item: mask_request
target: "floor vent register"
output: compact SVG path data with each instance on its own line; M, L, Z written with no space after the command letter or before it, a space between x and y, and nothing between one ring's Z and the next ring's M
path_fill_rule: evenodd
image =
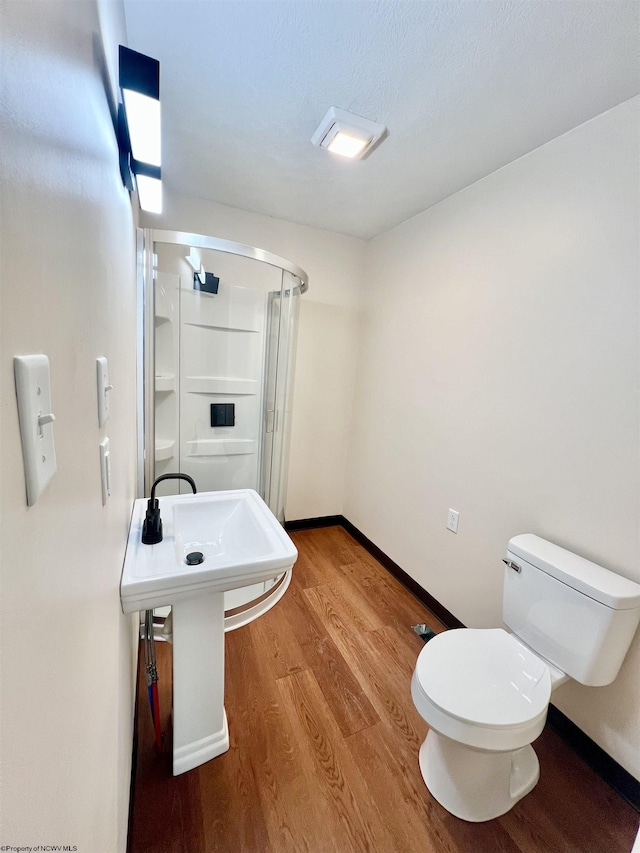
M430 629L427 625L423 623L419 623L419 624L412 626L412 630L421 637L421 638L425 643L432 639L435 635L435 632Z

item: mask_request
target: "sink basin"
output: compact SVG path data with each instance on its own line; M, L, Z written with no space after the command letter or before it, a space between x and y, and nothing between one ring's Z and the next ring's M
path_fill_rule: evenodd
M158 498L163 525L163 540L155 545L143 545L141 539L147 499L135 500L121 582L121 602L125 613L151 609L168 604L172 606L173 634L172 672L173 775L186 772L223 753L229 748L229 735L224 703L224 592L271 578L280 573L290 572L297 557L297 550L273 514L254 490L234 490ZM203 559L198 565L187 565L186 556L199 551Z
M267 580L292 567L298 555L294 545L264 502L255 491L247 489L163 497L159 499L163 528L163 541L155 545L142 545L141 535L147 499L135 500L121 584L121 599L124 612L152 609L209 591L222 592ZM187 565L186 556L192 552L201 552L205 559L198 565Z
M218 567L241 558L254 563L273 553L273 543L261 525L262 519L256 515L250 503L250 492L219 497L194 497L174 504L173 513L177 560L182 563L189 552L196 550L201 551L206 559Z

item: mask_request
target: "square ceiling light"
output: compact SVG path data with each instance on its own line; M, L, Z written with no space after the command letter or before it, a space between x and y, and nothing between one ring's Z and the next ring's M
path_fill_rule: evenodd
M326 114L311 138L311 142L315 145L345 157L353 159L364 157L382 137L386 131L386 126L336 107L331 107Z

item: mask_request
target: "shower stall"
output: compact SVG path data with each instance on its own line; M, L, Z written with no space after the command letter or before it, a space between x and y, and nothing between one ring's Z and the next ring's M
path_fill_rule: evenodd
M162 474L178 472L192 476L200 491L255 488L281 523L284 519L291 424L291 410L300 297L308 288L308 275L294 264L267 251L222 239L173 231L146 230L138 236L138 258L143 348L139 355L139 376L144 388L143 411L138 412L145 428L139 431L139 452L143 474L138 481L147 496L155 479ZM291 577L289 573L261 584L225 593L225 629L240 627L270 608L284 593ZM185 487L171 480L159 484L157 495L175 494Z

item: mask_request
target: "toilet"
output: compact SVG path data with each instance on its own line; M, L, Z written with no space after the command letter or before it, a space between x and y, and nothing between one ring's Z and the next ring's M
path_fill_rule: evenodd
M610 684L616 677L640 620L640 585L633 582L533 534L520 534L509 541L504 573L503 600L503 629L453 629L437 635L420 652L410 686L415 706L430 728L419 752L419 764L426 786L437 801L453 815L471 822L487 821L506 813L537 784L540 765L531 744L543 731L552 690L570 678L590 687Z

